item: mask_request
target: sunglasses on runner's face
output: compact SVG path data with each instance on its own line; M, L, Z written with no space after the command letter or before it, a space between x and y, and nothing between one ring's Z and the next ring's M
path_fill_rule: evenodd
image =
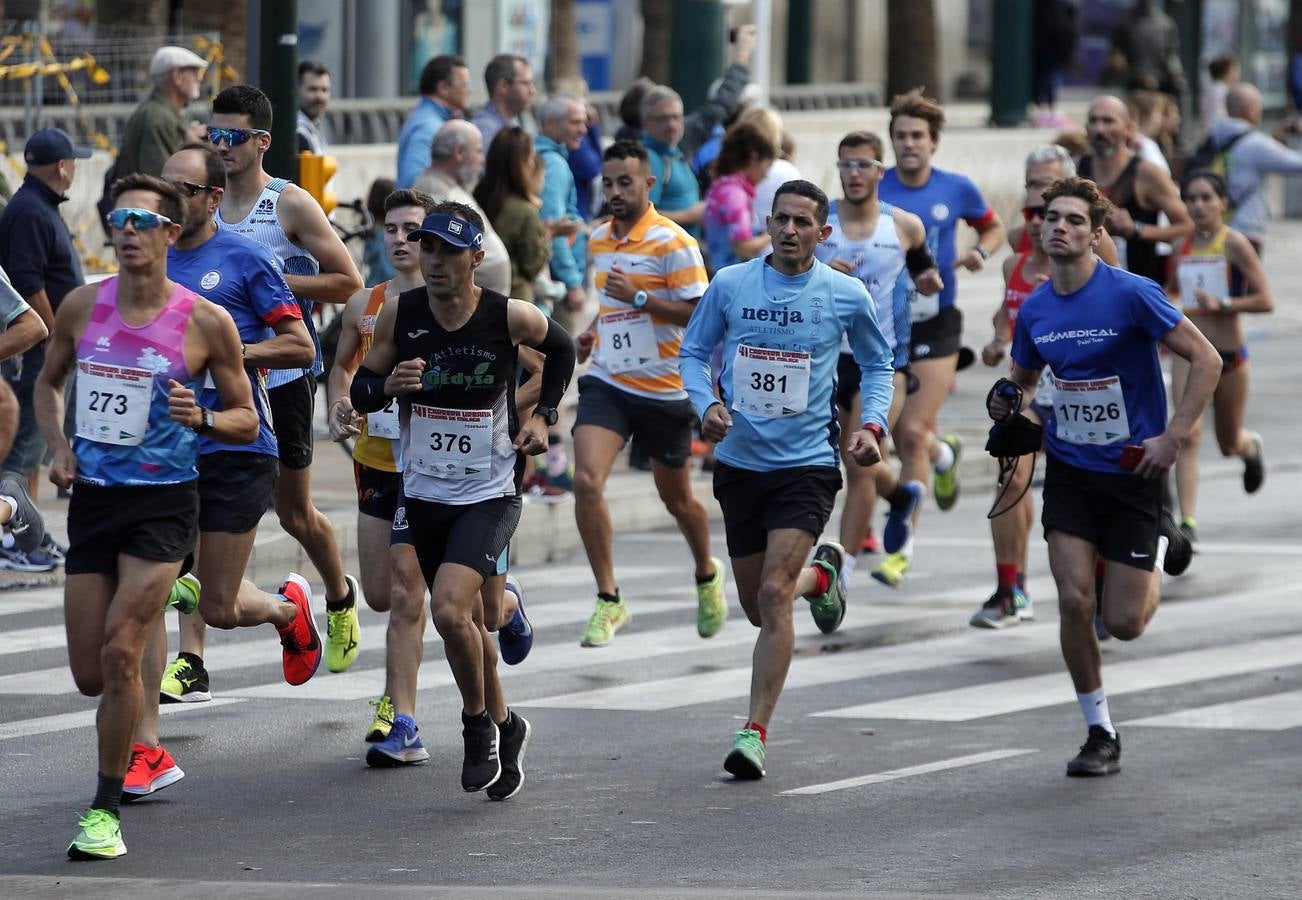
M881 166L882 162L875 160L864 160L845 159L837 161L836 166L839 171L870 171Z
M192 198L203 192L210 192L215 189L212 186L202 185L183 180L174 180L169 182L180 191Z
M1043 220L1046 210L1044 205L1028 206L1023 208L1024 220L1029 221L1037 217Z
M242 128L226 129L207 126L207 135L209 142L214 145L218 145L224 140L232 147L239 146L247 142L255 135L270 135L270 132L259 129L250 129Z
M136 208L118 208L111 211L107 217L108 223L112 228L120 230L130 224L137 229L150 229L173 225L172 220L157 213L148 210Z

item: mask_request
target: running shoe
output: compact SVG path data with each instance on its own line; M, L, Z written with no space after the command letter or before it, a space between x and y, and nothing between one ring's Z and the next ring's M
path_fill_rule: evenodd
M12 535L17 549L25 553L29 553L38 549L46 537L43 518L28 492L27 479L12 472L6 472L0 479L0 494L6 495L13 499L15 507L9 520L5 526Z
M904 580L909 568L910 562L909 558L901 553L897 552L889 554L877 568L873 570L871 574L873 578L890 587L898 587Z
M1197 523L1195 519L1185 515L1181 520L1180 525L1181 530L1192 545L1197 542Z
M922 482L911 480L900 485L908 494L908 499L897 504L892 503L888 512L883 534L883 546L887 553L896 553L907 543L912 531L912 517L925 493L925 486Z
M391 728L384 739L371 745L366 754L366 765L377 768L389 768L407 765L417 765L428 761L429 755L419 736L419 729L412 717L405 715L396 715L393 720Z
M1114 736L1101 726L1094 725L1089 727L1086 743L1081 746L1079 754L1067 764L1067 776L1072 777L1095 777L1120 773L1120 763L1121 747L1119 735Z
M67 854L71 859L80 860L114 859L127 853L122 837L119 818L110 812L92 807L79 820L79 832L67 848Z
M201 593L201 585L194 573L186 573L178 578L172 585L165 606L174 609L183 614L192 614L198 606Z
M997 590L969 620L970 626L986 629L1002 629L1020 622L1016 600L1013 592Z
M1160 514L1159 526L1160 534L1167 537L1168 545L1163 567L1164 572L1171 576L1179 576L1187 570L1192 558L1192 546L1188 538L1178 526L1168 510L1163 509Z
M725 770L739 780L756 780L765 776L765 746L758 731L751 729L743 729L735 733L733 747L725 760L724 766Z
M0 570L8 570L27 573L42 573L52 571L57 564L38 550L34 550L31 554L26 553L14 546L10 548L0 548Z
M810 604L811 615L819 630L825 634L833 633L844 619L846 608L846 596L841 580L841 572L844 567L846 554L844 549L839 543L828 541L822 543L815 549L812 564L826 572L829 577L829 587L825 593L817 597L806 597Z
M573 493L573 467L571 465L557 475L552 475L544 469L542 473L543 482L545 486L563 495L567 495Z
M947 444L953 452L953 465L944 473L934 472L934 494L937 505L943 512L952 508L957 501L960 491L959 466L962 450L962 441L958 436L950 434L940 438L941 442Z
M584 647L600 647L608 645L613 639L617 631L629 623L633 618L621 593L617 603L598 598L596 606L581 637L580 644Z
M861 552L874 554L882 551L881 543L874 531L870 526L868 531L861 545Z
M375 716L364 740L369 743L378 743L388 737L394 723L395 713L391 699L387 694L377 699L369 701L370 705L375 708Z
M204 702L212 699L208 673L201 664L196 667L185 657L179 656L166 668L160 688L160 703L185 703Z
M133 746L131 760L125 778L122 791L122 801L128 802L153 793L175 783L185 777L185 774L168 751L160 745L154 748L136 741Z
M1029 622L1034 620L1034 611L1031 599L1022 587L1014 586L1013 593L1014 602L1019 620Z
M346 671L353 663L359 654L360 636L360 626L358 618L357 601L361 589L353 575L346 575L345 579L348 587L348 595L353 601L347 608L337 610L327 610L326 662L328 671L336 673Z
M286 602L294 604L297 610L294 620L282 629L278 629L281 635L283 672L286 682L291 685L301 685L311 679L319 667L323 654L318 629L312 617L310 584L300 575L291 572L287 577L279 592Z
M703 584L698 583L696 587L698 603L698 613L697 626L699 637L708 638L719 632L726 621L728 613L724 587L724 569L720 559L712 557L710 562L714 568L714 575L711 580Z
M1255 493L1261 486L1264 481L1264 462L1263 455L1264 445L1261 435L1255 432L1249 432L1249 437L1253 445L1253 452L1248 456L1244 457L1244 466L1243 483L1245 491L1249 494Z
M547 480L544 472L540 469L535 469L526 475L521 489L526 500L547 503L556 503L562 501L569 495L566 491L552 485Z
M461 779L463 790L473 793L484 790L499 780L502 773L502 765L499 755L499 729L486 712L470 718L462 712L463 737L465 749Z
M515 612L509 622L499 629L498 637L501 659L507 665L518 665L527 657L533 645L533 630L524 608L522 587L513 575L507 575L505 582L505 589L515 595L517 603Z
M485 790L490 800L504 801L516 795L522 786L524 779L523 758L533 731L528 720L509 710L507 720L499 729L501 768L501 776Z

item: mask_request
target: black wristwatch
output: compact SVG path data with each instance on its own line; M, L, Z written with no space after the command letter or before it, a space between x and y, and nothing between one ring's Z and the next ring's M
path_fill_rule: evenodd
M213 410L200 406L198 408L201 414L201 421L198 425L194 427L194 431L199 434L203 434L211 431L214 427L214 415Z
M533 415L541 416L549 427L556 425L559 417L557 408L547 407L540 404L534 407Z

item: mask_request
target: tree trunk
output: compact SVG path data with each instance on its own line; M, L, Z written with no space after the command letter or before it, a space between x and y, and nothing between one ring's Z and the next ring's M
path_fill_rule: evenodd
M551 82L554 86L559 81L569 81L580 77L580 71L576 33L576 24L574 0L551 0L550 42L552 47L551 74Z
M888 0L887 12L888 50L887 92L888 98L922 86L929 96L940 97L942 93L937 64L937 34L933 0Z
M641 10L644 24L643 53L640 73L659 84L667 84L670 79L670 25L672 17L672 0L641 0Z

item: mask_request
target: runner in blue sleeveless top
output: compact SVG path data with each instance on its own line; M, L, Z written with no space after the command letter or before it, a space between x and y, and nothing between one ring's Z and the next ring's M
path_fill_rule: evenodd
M1119 772L1120 742L1110 720L1095 629L1095 557L1108 561L1101 599L1103 624L1114 637L1130 641L1140 636L1157 610L1161 585L1157 567L1170 566L1178 554L1186 565L1190 546L1169 512L1162 508L1161 485L1215 387L1221 371L1220 354L1153 281L1103 264L1092 252L1101 238L1109 205L1094 182L1074 177L1055 182L1043 195L1046 211L1041 237L1050 261L1051 280L1034 289L1023 303L1014 330L1011 380L1026 399L1034 396L1041 369L1052 368L1054 414L1045 428L1046 469L1042 518L1059 596L1061 646L1088 729L1087 741L1066 769L1069 776L1098 776ZM1158 351L1159 343L1191 364L1185 394L1169 423ZM990 415L998 421L1017 411L998 390L991 392Z
M751 623L759 627L749 717L724 765L738 779L763 777L766 731L789 667L795 641L791 610L796 595L809 599L814 620L825 633L836 629L845 613L845 601L838 581L846 553L837 542L820 543L809 566L804 561L827 522L841 481L838 463L839 426L835 403L838 349L845 332L860 368L863 428L850 437L848 452L862 467L878 463L891 400L892 352L876 321L874 305L862 283L815 260L814 246L829 236L827 196L815 185L798 179L779 187L768 228L773 254L719 271L690 319L680 351L680 370L707 439L718 442L713 488L724 512L726 536L740 602ZM722 345L721 400L714 395L710 359Z

